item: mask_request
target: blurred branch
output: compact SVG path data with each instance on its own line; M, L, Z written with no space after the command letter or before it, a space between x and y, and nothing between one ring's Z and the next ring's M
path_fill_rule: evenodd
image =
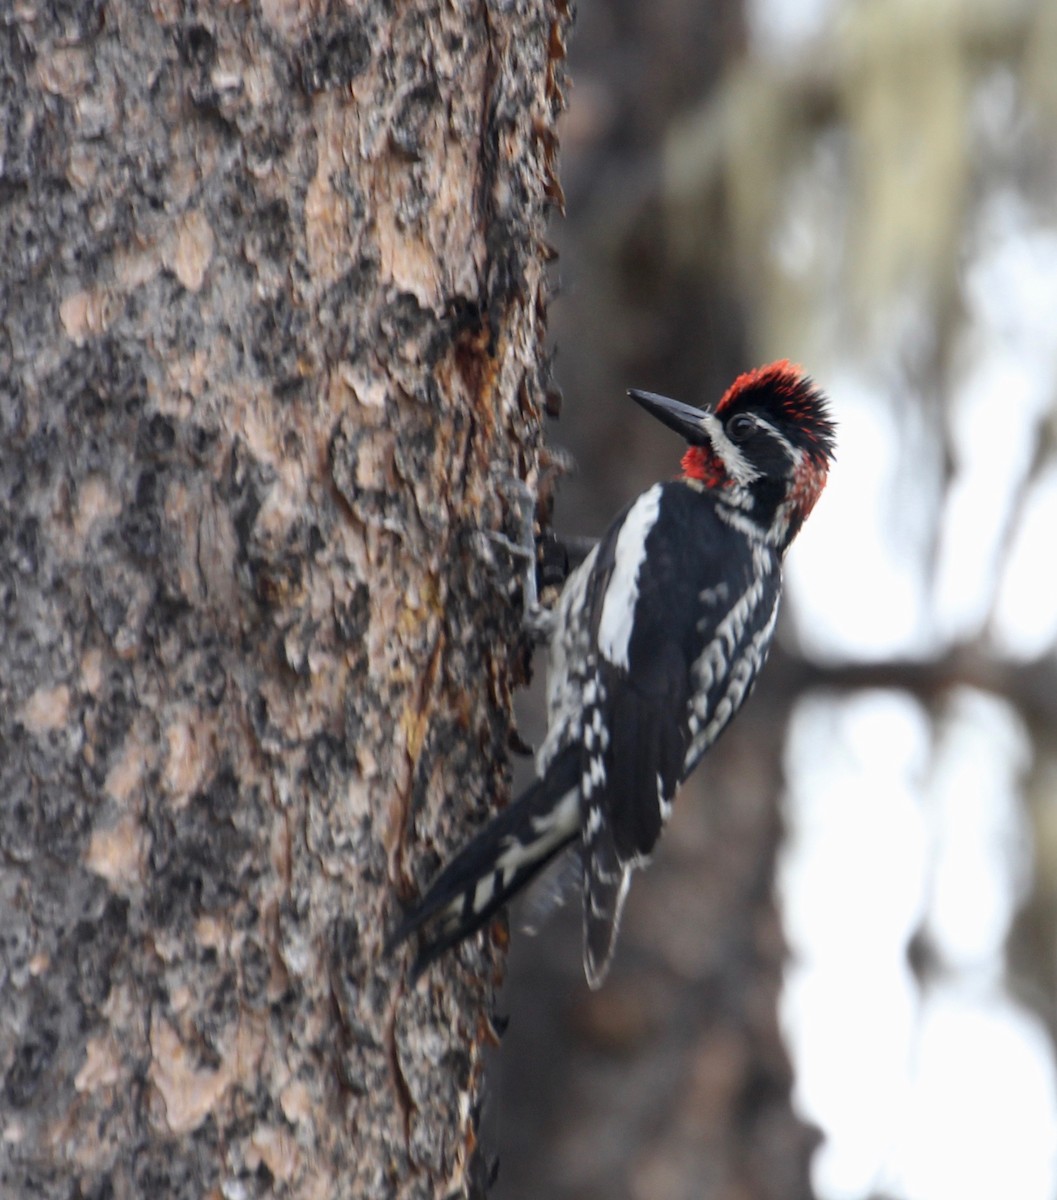
M872 663L824 663L807 660L776 647L768 667L768 688L793 700L812 690L849 691L868 689L896 689L908 692L930 706L955 687L971 687L997 695L1012 703L1032 729L1052 729L1057 722L1057 662L1050 658L1028 663L1016 663L998 658L977 644L956 647L941 656L919 660L895 659Z

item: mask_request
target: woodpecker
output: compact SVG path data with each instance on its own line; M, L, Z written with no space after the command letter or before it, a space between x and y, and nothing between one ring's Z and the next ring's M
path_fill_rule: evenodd
M632 871L647 863L670 813L677 786L688 777L748 697L770 647L777 619L783 556L822 492L834 449L834 429L824 395L800 369L783 360L739 376L712 409L702 409L649 392L629 390L632 399L688 442L679 478L651 486L626 508L567 580L548 620L547 734L537 756L537 779L517 801L496 816L443 870L389 939L389 949L422 930L413 972L417 976L442 953L478 929L564 849L578 855L582 883L585 975L591 988L600 987L608 970Z

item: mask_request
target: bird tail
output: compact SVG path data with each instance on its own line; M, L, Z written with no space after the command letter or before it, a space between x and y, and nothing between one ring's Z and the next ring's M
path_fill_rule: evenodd
M596 843L588 853L585 849L583 898L584 932L583 959L586 978L593 991L601 987L609 971L632 872L631 864L622 864L612 845Z
M552 762L543 778L532 784L518 800L500 813L441 870L425 895L393 931L386 942L387 954L416 932L423 931L412 970L413 980L445 951L485 925L498 909L540 872L580 831L579 783L580 779L578 756L570 749Z

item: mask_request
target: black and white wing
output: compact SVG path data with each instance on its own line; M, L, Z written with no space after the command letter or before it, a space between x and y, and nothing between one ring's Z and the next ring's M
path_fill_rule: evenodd
M677 787L745 699L770 641L779 585L777 566L759 582L760 563L744 539L734 536L718 516L702 522L701 504L714 511L710 501L683 483L658 484L639 497L601 543L593 572L596 582L591 610L590 672L582 687L581 851L584 869L584 967L591 986L598 987L607 973L632 870L646 863L668 818ZM687 529L712 535L688 544ZM759 633L759 652L744 653ZM723 596L718 606L708 601Z

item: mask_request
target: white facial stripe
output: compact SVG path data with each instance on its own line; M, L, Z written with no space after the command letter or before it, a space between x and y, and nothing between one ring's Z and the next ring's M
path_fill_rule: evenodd
M711 413L702 413L702 423L715 451L720 457L728 473L739 485L746 486L761 476L759 472L753 467L726 434L721 420Z
M758 427L764 430L780 444L794 466L799 466L803 459L803 451L793 446L791 442L779 431L767 421L757 416L755 420Z

